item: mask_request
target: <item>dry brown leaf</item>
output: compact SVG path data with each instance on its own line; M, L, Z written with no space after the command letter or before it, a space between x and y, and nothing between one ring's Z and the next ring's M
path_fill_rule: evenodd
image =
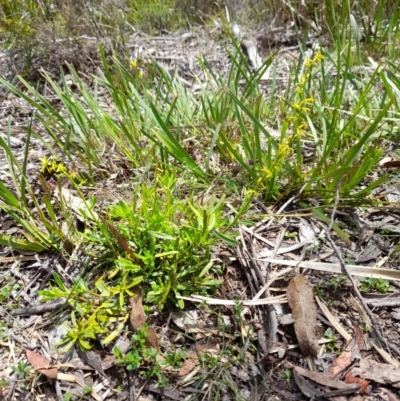
M103 218L103 217L99 216L102 223L106 225L107 229L115 236L120 247L129 255L132 260L138 263L140 263L140 261L136 256L133 250L128 243L114 226Z
M400 168L400 161L388 161L390 162L386 162L380 167L385 168Z
M30 350L26 349L25 348L26 355L29 362L35 370L36 370L40 373L51 379L57 379L58 372L57 368L51 366L51 360L50 362L47 358Z
M155 348L158 352L160 349L157 335L153 327L149 326L148 325L147 332L148 335L147 335L145 343L148 348Z
M102 365L102 362L99 354L98 353L91 350L86 350L84 351L79 348L81 347L77 347L77 352L82 361L94 369L101 375L105 375Z
M388 364L380 363L373 360L369 359L362 358L360 362L360 366L351 370L352 375L356 376L383 384L389 384L396 388L400 388L400 370Z
M303 368L298 366L294 366L294 370L299 374L321 385L340 390L346 390L344 389L354 388L354 386L350 386L344 382L339 380L333 379L326 374L321 372L315 371L309 371ZM348 382L351 383L353 382Z
M352 364L355 359L360 359L360 350L362 346L364 336L361 328L356 321L354 324L354 333L353 338L347 346L345 350L338 356L329 368L329 374L332 378L336 376L343 371Z
M366 394L367 388L369 384L369 382L368 380L353 376L351 372L350 372L346 375L345 382L348 383L356 383L360 384L361 387L359 391L359 394L363 395Z
M294 321L294 327L299 346L304 356L310 356L317 357L318 353L318 340L316 336L317 310L313 295L312 287L305 276L301 274L297 274L289 283L286 293L288 302L291 308Z
M180 377L186 376L188 374L195 368L196 364L192 359L187 359L184 363L179 372L178 375Z
M145 315L142 302L143 298L143 292L139 286L135 286L132 291L136 296L130 298L131 309L130 318L130 323L133 330L135 331L142 327L145 323L147 319L146 315ZM148 326L147 331L146 346L150 348L154 348L159 352L159 344L157 336L155 331L153 327Z
M308 380L294 369L293 372L294 378L297 385L300 389L303 394L312 399L317 399L324 396L325 394L324 392L316 388L314 384L309 380Z
M188 358L177 375L181 377L185 376L193 370L198 363L198 359L205 353L214 354L218 353L219 349L220 339L204 339L206 340L201 340L197 342L192 345L191 350L188 355Z
M142 327L145 323L147 319L146 315L145 315L142 303L143 293L140 287L136 286L131 290L136 296L130 298L131 309L130 318L130 323L134 331Z

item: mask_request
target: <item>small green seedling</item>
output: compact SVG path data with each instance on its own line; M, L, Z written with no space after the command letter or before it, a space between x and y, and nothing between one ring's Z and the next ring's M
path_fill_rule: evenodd
M31 377L30 372L30 367L28 363L23 361L19 361L21 362L18 362L17 366L12 367L12 369L19 380L21 380L20 384L21 388L27 389L28 385L28 381Z
M329 351L334 351L335 347L335 331L330 328L329 327L326 331L325 330L324 337L331 341L325 345Z
M334 292L336 292L347 279L347 276L342 275L342 276L337 277L331 280L330 283L334 288Z
M288 369L287 369L283 371L281 375L281 378L287 382L289 382L292 378L293 375L292 370Z
M361 292L370 292L375 290L382 294L386 294L386 293L394 290L393 286L391 286L389 280L372 278L362 278L360 281L359 287Z

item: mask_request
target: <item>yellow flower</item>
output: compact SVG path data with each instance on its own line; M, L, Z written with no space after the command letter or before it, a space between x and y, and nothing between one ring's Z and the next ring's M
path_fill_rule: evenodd
M278 153L279 157L283 157L289 154L293 151L290 147L287 142L287 141L286 137L279 145L278 149Z
M317 51L317 52L313 60L314 60L315 63L319 63L320 62L325 58L320 51Z
M308 131L308 127L307 123L303 122L295 130L294 135L296 139L300 139L304 136L305 136L307 129Z
M141 69L138 73L138 78L141 79L143 78L144 74L142 70Z
M131 60L130 65L131 63L132 68L135 68L133 69L137 68L137 60Z
M46 169L49 165L50 164L49 161L46 156L45 157L39 158L40 162L41 162L42 166L40 170L40 172L44 173Z
M303 64L306 68L309 68L313 66L314 64L313 65L313 60L309 58L305 59L305 60Z
M304 104L310 104L314 103L315 99L312 97L308 98L307 98L301 101L302 106Z

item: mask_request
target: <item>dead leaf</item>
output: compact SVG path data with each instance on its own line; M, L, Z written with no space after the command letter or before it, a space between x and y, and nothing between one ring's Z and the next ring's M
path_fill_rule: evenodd
M325 393L322 391L316 388L315 384L311 382L312 381L306 379L294 369L293 372L296 384L300 389L303 394L312 399L316 399L320 397L323 397Z
M138 263L140 263L140 261L136 256L133 250L128 243L114 226L110 223L100 216L100 219L102 222L107 228L115 237L116 238L119 245L129 256L132 260Z
M369 382L368 380L353 376L351 372L350 372L346 375L345 382L348 383L356 383L360 384L361 387L359 391L359 394L363 395L366 394L367 388L369 384Z
M91 350L86 350L84 351L79 348L81 347L76 347L77 353L82 360L100 374L104 376L105 376L105 374L102 366L102 362L100 356L95 352Z
M360 366L351 370L352 375L356 376L379 383L384 384L389 384L396 388L400 388L400 370L388 364L380 363L373 360L369 359L362 358L360 362Z
M318 353L318 340L316 336L317 310L313 295L312 287L305 276L301 274L297 274L290 282L286 291L288 302L291 308L294 321L294 327L299 346L304 356L310 356L317 357Z
M145 342L147 347L150 348L155 348L158 352L160 349L157 335L153 327L149 326L148 325L147 332L148 335Z
M132 290L137 296L130 298L131 309L130 318L130 322L133 332L144 326L148 316L145 315L142 303L143 297L143 292L139 286L135 286ZM159 344L157 336L155 331L153 327L149 326L147 328L146 346L150 348L154 348L159 352Z
M286 343L280 342L276 342L275 345L279 345L284 351L282 357L277 358L275 357L270 353L263 356L260 360L255 363L257 364L261 363L264 365L272 365L279 362L283 361L287 356L288 352L288 346Z
M381 167L384 168L400 168L400 161L389 161L391 162L387 162L383 163Z
M131 309L130 318L130 323L134 331L142 327L145 323L147 319L143 309L142 301L143 297L143 293L140 287L136 286L132 290L136 296L130 298Z
M189 353L188 358L180 370L178 374L179 378L185 376L193 370L197 364L200 357L205 353L211 354L215 354L219 352L219 348L220 340L218 339L213 339L211 340L207 338L199 341L193 344Z
M51 366L51 361L48 360L48 359L41 355L32 351L25 349L26 355L29 362L35 370L47 377L51 379L57 379L58 371L58 369Z
M353 389L354 391L355 387L354 386L350 386L342 381L330 378L326 373L315 371L309 371L303 368L298 366L294 366L294 370L299 374L323 386L325 386L340 390L344 390Z
M179 372L178 375L180 377L186 376L188 374L195 368L196 364L192 359L187 359L184 363Z
M354 324L354 331L353 338L347 346L345 350L338 356L329 368L329 374L332 378L336 376L342 372L352 364L355 359L361 359L360 351L363 341L363 332L361 328L356 321Z

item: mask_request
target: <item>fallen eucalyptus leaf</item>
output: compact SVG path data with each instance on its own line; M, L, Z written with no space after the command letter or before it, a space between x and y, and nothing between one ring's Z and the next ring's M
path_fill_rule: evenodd
M292 314L294 321L294 327L299 346L304 356L310 356L317 357L318 353L318 340L316 336L317 310L313 296L312 286L304 275L298 274L290 281L286 292L288 303L292 310Z
M26 355L29 362L35 370L47 377L51 379L57 379L58 372L57 368L51 366L51 361L39 354L29 350L30 349L25 349Z
M355 322L354 325L354 333L353 338L347 346L345 350L337 357L329 368L329 376L334 377L346 369L352 364L355 359L361 359L360 350L364 340L363 332L360 326Z
M132 289L136 296L130 298L131 309L130 318L130 323L133 330L135 331L144 326L147 319L146 315L145 315L142 303L143 297L143 293L140 287L137 286ZM154 348L158 351L160 350L157 336L153 327L149 326L147 328L146 346L150 348Z

